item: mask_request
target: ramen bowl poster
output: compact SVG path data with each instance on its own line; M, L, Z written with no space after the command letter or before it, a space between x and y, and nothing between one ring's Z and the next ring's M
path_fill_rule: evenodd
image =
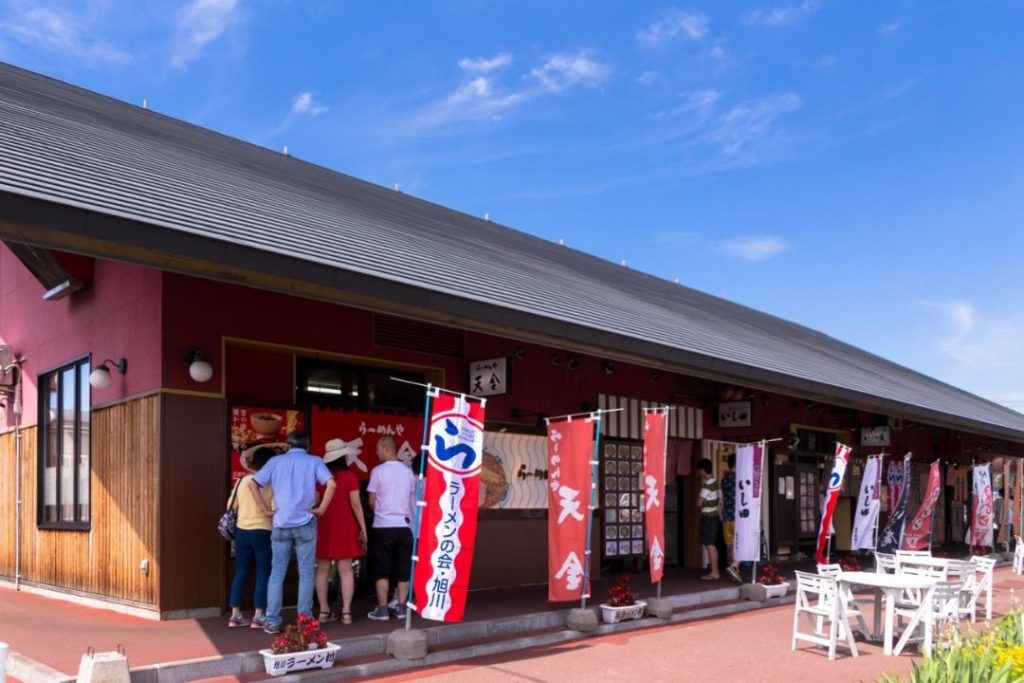
M261 447L268 447L281 454L288 449L284 439L290 431L306 431L306 418L305 411L291 408L276 408L236 405L231 407L230 457L231 465L231 487L239 479L250 472L241 465L243 456L250 461L254 452Z
M547 438L543 436L497 432L485 432L483 462L480 477L480 509L547 509Z

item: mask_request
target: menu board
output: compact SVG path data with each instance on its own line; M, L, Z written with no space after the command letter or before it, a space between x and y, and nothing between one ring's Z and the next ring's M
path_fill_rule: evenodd
M306 414L304 410L291 408L272 408L241 405L233 405L231 409L231 429L230 438L231 488L240 478L250 473L241 466L241 456L262 447L268 447L281 454L289 449L284 439L291 431L306 431Z
M604 558L642 556L645 551L645 534L640 482L643 464L643 448L640 444L610 441L603 444L601 462L601 510L603 549Z

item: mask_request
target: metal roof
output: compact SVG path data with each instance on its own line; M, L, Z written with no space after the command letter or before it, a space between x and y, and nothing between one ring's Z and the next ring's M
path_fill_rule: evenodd
M288 280L355 292L383 303L400 300L453 321L481 321L507 330L509 335L581 343L609 355L735 382L1024 441L1024 415L804 327L517 231L8 65L0 65L0 235L50 245L54 240L16 225L36 224L90 238L257 271L273 267Z

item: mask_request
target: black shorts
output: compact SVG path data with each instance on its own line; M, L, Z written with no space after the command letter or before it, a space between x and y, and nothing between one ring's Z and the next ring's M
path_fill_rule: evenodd
M699 543L703 546L711 546L716 545L718 533L720 525L720 519L718 515L707 515L701 514L699 522Z
M408 581L410 577L412 546L412 530L406 527L374 528L372 532L372 544L370 550L370 575L373 580L386 579L393 581Z

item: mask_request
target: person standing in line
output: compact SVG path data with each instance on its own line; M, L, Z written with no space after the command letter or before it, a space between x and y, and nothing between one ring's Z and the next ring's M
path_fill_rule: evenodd
M739 570L739 564L735 559L734 547L735 531L735 493L736 483L735 466L736 458L735 454L729 454L726 459L727 469L721 479L722 513L722 523L723 537L726 548L728 565L725 570L736 583L741 583L742 579Z
M397 459L395 440L389 436L384 436L377 442L377 456L381 464L372 470L368 487L370 506L374 513L370 566L371 576L374 580L378 605L367 615L370 620L384 621L390 618L388 606L389 579L394 576L399 577L397 583L395 616L403 619L406 615L412 547L412 524L415 505L416 480L411 468Z
M345 457L346 445L342 439L331 439L326 443L323 461L333 474L336 485L336 495L342 498L329 508L319 520L317 534L316 594L319 606L319 622L335 621L337 617L330 607L328 599L328 581L332 560L337 562L342 603L341 618L343 624L352 624L351 607L354 589L353 559L364 556L367 539L367 535L362 505L360 499L360 485L357 477L349 468Z
M290 450L270 460L251 480L250 489L258 495L261 487L271 486L276 507L272 512L260 493L256 498L265 514L274 516L271 535L272 563L268 589L265 632L271 634L281 633L282 623L283 584L293 548L297 558L299 580L298 597L298 613L312 616L317 530L317 520L328 508L335 493L336 485L334 479L321 458L308 454L309 438L305 432L293 431L285 438ZM316 505L316 483L325 486L322 500Z
M252 475L264 467L268 461L276 455L275 451L267 446L243 453L240 465L249 472L238 483L231 506L237 511L237 517L235 537L235 572L230 594L231 616L228 623L228 628L238 628L248 625L253 629L265 628L265 612L267 605L267 588L271 565L271 517L262 510L273 508L273 497L270 488L262 489L261 493L255 495L249 483L252 479ZM255 565L255 576L253 598L256 613L251 622L245 619L241 610L242 597L253 565ZM256 499L256 495L261 495L263 506Z
M709 573L701 576L701 580L707 581L720 579L718 562L717 539L720 526L720 517L719 510L720 496L719 483L713 476L713 467L711 461L706 458L701 458L696 465L697 470L702 479L702 485L697 502L697 508L700 514L699 527L699 542L706 550L709 562Z

